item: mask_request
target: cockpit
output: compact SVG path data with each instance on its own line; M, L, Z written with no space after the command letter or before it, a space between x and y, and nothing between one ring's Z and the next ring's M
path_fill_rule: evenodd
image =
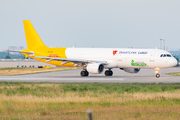
M160 57L172 57L172 55L168 54L161 54Z

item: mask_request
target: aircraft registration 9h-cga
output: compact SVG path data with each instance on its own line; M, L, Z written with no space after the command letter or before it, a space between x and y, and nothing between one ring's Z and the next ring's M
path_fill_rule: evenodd
M166 68L174 66L177 64L177 60L168 52L163 50L157 49L140 49L118 48L50 48L44 45L44 44L38 35L36 31L29 20L23 20L26 38L27 45L27 49L26 49L19 51L12 51L15 52L19 52L27 57L38 60L39 61L58 66L66 66L71 67L78 66L83 68L84 69L80 72L81 76L88 76L90 72L91 73L95 74L99 74L103 72L105 68L106 69L105 74L107 76L112 76L113 74L112 69L115 68L119 68L124 71L130 73L137 73L139 72L141 68L148 68L155 69L156 77L160 78L159 69L164 68Z

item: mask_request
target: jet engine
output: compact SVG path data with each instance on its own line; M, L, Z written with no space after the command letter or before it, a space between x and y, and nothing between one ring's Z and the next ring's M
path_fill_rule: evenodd
M98 74L102 73L104 69L104 65L99 63L89 63L86 68L86 70L90 73Z
M126 71L124 72L133 73L138 73L140 70L140 68L121 68L119 69Z

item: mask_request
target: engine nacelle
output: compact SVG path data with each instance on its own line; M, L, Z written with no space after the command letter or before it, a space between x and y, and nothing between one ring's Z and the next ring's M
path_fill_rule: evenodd
M89 63L86 68L89 73L99 74L103 72L104 69L104 65L99 63Z
M121 68L119 69L126 71L124 72L133 73L138 73L140 70L140 68Z

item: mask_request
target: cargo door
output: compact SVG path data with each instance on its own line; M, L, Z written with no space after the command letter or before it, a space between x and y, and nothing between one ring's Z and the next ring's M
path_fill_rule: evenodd
M123 54L119 53L116 57L118 65L118 67L125 67L126 66L125 61L126 63L127 56Z

